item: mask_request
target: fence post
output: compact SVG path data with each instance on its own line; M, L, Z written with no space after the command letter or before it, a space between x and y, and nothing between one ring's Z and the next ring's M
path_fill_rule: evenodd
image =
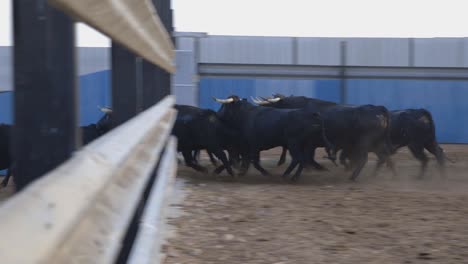
M153 3L159 15L164 26L171 36L172 41L174 39L172 35L173 31L172 26L172 16L170 6L170 0L152 0ZM157 89L156 94L157 102L163 98L171 93L171 81L170 74L164 70L156 66Z
M112 102L113 114L113 122L115 126L119 125L132 118L142 109L141 98L140 98L142 86L141 65L140 66L141 60L126 48L115 42L112 42L111 53Z
M156 66L150 62L143 60L142 63L142 75L143 85L142 89L143 95L143 108L146 109L150 107L156 103L157 101L156 93L158 88L156 72Z
M14 118L15 122L12 135L12 154L15 165L14 178L18 191L28 184L67 159L76 148L78 141L77 134L77 97L75 74L74 28L73 21L60 11L48 5L46 0L14 0L13 5L14 33Z
M347 102L347 86L346 71L346 67L347 61L346 63L347 53L347 42L345 41L341 41L340 44L340 95L340 103L342 104L346 104Z

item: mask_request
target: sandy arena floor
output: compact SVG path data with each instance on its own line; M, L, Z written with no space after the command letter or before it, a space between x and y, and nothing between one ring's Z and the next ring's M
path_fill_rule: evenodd
M416 179L420 164L405 149L393 157L399 174L395 179L388 169L383 169L376 179L370 175L375 163L374 155L356 182L350 182L342 167L336 167L328 161L319 158L320 163L328 167L331 171L321 172L311 169L305 171L297 184L284 183L280 176L287 166L275 167L279 154L278 149L262 153L262 164L274 175L270 178L263 177L251 166L248 175L234 182L225 174L219 179L211 175L203 175L181 165L178 173L179 181L185 182L181 188L186 192L184 200L171 206L180 208L182 214L168 220L175 232L165 247L165 263L204 263L383 263L468 263L468 145L443 145L447 155L457 163L447 163L447 178L441 178L435 165L435 160L431 158L428 174L424 180ZM203 158L202 163L208 165L209 161Z

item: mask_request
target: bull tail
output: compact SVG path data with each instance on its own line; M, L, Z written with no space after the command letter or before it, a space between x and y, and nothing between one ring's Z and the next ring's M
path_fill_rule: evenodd
M434 141L436 141L436 135L435 124L433 120L432 114L426 109L424 109L424 108L420 110L424 113L424 117L425 115L427 119L428 119L431 132L431 134L433 138Z
M424 114L424 116L428 119L430 128L431 138L432 144L435 144L434 148L438 148L440 153L439 152L436 156L438 160L440 159L441 161L438 161L443 164L443 161L446 160L450 162L451 163L455 163L455 161L454 160L449 158L443 150L438 144L436 138L436 134L435 123L433 119L432 114L426 109L421 109L421 110Z
M386 123L386 127L384 131L384 149L387 155L389 156L393 154L396 150L395 147L394 149L392 144L391 137L391 120L389 111L385 108L383 109L383 113Z

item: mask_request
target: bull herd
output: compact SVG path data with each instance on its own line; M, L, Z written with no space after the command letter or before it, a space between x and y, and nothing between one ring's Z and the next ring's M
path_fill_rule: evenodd
M350 179L355 180L367 162L369 152L375 153L378 159L373 173L376 174L384 163L396 174L391 157L400 148L407 146L411 152L421 163L419 178L423 177L427 168L428 158L424 152L424 148L435 156L442 174L447 158L443 150L436 141L435 126L431 113L425 109L409 109L390 111L383 106L369 105L347 105L301 96L285 96L277 93L268 98L252 98L253 103L234 95L224 99L212 98L222 106L217 112L186 105L175 105L178 115L172 132L178 139L178 151L182 153L186 165L198 171L206 171L206 168L200 165L197 158L200 150L207 150L212 162L216 163L213 154L222 162L213 172L218 174L225 170L231 175L235 175L232 168L237 166L239 177L246 173L251 163L262 175L270 175L260 164L260 151L282 146L283 150L279 163L283 164L288 150L292 160L283 174L283 178L293 181L298 180L304 167L311 166L319 170L327 169L315 160L315 149L324 147L328 158L335 163L339 152L339 162L345 169L350 171Z
M315 150L321 147L325 148L328 158L334 162L340 150L339 161L347 170L351 170L351 180L355 180L368 160L368 153L373 152L378 156L375 174L385 162L396 174L391 157L399 148L407 146L411 152L421 163L420 178L424 175L428 161L424 149L435 155L442 173L447 157L436 141L434 121L429 111L422 109L408 109L396 111L388 111L384 106L366 105L343 105L332 102L301 96L285 96L276 94L269 98L252 98L255 105L234 95L224 99L212 98L221 105L218 112L185 105L175 105L178 112L172 133L178 138L178 150L183 155L186 165L200 171L207 171L197 160L199 150L206 150L214 163L214 155L222 162L213 172L218 174L225 170L234 177L233 166L238 168L238 175L244 175L252 162L254 167L264 175L270 175L260 164L260 151L282 146L283 150L279 163L284 163L287 150L290 154L291 162L284 172L283 177L292 181L297 181L304 167L311 166L319 170L327 169L315 161ZM6 186L14 166L10 154L10 147L11 126L0 124L0 170L7 169L7 175L0 185ZM97 123L80 127L84 145L112 129L112 110L108 108L100 108L105 114ZM290 175L297 166L295 173Z

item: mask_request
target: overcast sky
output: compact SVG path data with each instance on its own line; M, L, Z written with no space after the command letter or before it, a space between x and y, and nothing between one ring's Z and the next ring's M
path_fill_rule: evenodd
M287 0L172 0L172 6L175 12L174 23L177 31L188 31L205 32L215 35L300 36L325 37L468 37L468 16L466 12L467 0ZM0 45L11 45L11 0L0 0ZM84 25L78 25L78 45L83 46L103 46L108 45L108 39Z

